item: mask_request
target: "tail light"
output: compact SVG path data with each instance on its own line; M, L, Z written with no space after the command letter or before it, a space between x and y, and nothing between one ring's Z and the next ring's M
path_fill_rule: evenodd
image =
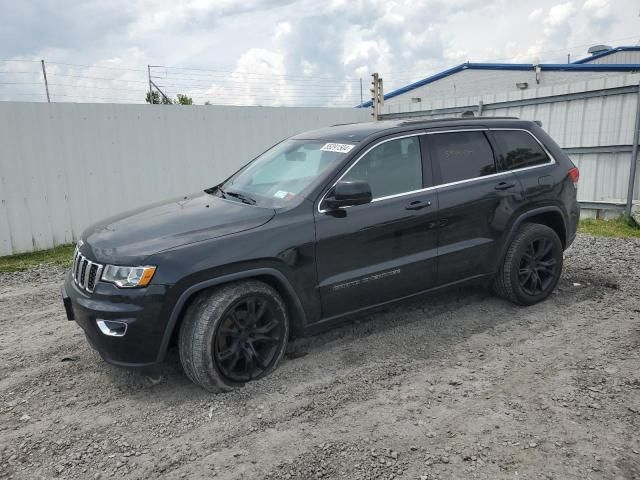
M579 169L576 167L572 167L568 172L568 176L573 183L577 184L579 180Z

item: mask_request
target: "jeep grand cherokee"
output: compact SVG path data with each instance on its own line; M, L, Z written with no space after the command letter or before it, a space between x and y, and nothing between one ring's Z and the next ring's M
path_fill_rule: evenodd
M466 118L429 121L390 121L336 126L296 135L272 147L215 187L109 218L90 227L82 234L62 293L68 316L81 326L90 342L108 363L123 366L148 366L162 362L170 342L176 340L183 369L192 381L211 391L231 390L268 374L279 364L291 335L300 335L371 308L449 286L472 282L491 285L497 294L519 305L530 305L545 299L554 289L562 272L563 252L574 240L579 214L576 193L578 171L567 156L536 122L505 118Z

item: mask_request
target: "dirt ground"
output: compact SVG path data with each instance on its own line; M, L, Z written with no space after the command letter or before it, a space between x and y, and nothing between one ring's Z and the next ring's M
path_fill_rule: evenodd
M58 293L64 271L47 267L0 277L0 478L237 479L334 479L640 479L640 241L579 237L566 255L565 271L557 291L547 302L528 308L518 308L479 289L460 289L400 304L323 334L293 342L287 358L273 375L232 394L212 395L192 385L182 373L175 351L157 379L106 365L87 344L78 326L66 320Z

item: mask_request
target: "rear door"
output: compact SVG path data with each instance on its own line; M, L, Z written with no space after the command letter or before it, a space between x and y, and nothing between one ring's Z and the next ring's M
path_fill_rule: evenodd
M437 251L437 195L434 189L424 190L433 183L430 165L422 166L420 135L415 134L383 140L355 160L341 180L366 180L372 188L373 201L368 204L327 212L321 201L316 210L316 254L319 288L324 319L388 301L434 286L436 281Z
M443 285L493 272L497 263L500 247L499 242L522 195L522 188L516 176L510 172L498 172L495 156L484 129L429 133L427 138L428 150L433 166L439 201L438 238L438 284Z

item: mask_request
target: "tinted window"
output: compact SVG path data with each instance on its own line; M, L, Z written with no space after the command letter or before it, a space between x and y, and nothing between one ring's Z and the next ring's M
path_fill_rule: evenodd
M386 142L376 147L368 153L344 176L342 180L365 180L371 186L373 197L377 198L422 189L422 167L419 137L415 136Z
M496 172L493 152L483 132L458 132L429 135L429 141L432 161L437 162L441 175L441 183L447 183L479 177L491 174Z
M492 134L497 144L501 154L501 163L504 169L508 170L530 166L549 162L549 159L539 143L529 134L523 131L494 131Z

